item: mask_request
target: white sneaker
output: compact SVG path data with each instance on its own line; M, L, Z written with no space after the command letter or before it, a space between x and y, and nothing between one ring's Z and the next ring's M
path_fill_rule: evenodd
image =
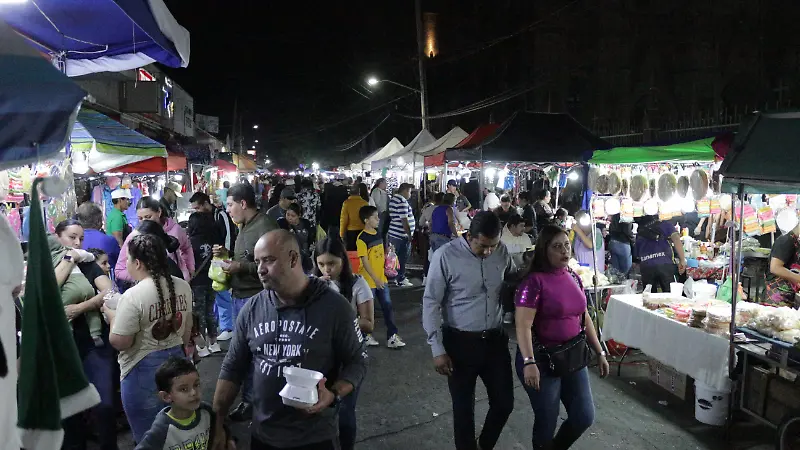
M231 339L232 337L232 333L229 331L223 331L217 338L218 341L227 341Z
M204 358L210 355L211 354L209 350L207 348L198 346L195 348L197 349L197 353L200 358Z
M422 282L422 286L426 286L427 278L427 276L423 276Z
M405 344L397 334L394 334L389 340L387 344L388 347L394 349L398 349L403 347L407 345Z
M412 282L409 281L411 280L405 279L403 281L398 283L398 286L403 287L410 287L414 286Z
M209 346L208 349L212 354L221 352L222 350L219 344L220 343L214 343Z
M503 319L503 323L506 324L510 324L514 323L514 313L512 312L508 312L504 314Z
M378 341L371 335L373 334L368 334L365 339L367 346L378 346L380 345Z

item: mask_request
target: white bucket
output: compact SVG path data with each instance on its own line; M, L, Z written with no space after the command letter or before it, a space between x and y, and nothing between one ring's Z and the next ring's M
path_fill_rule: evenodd
M680 296L684 295L683 294L683 283L672 282L671 284L670 282L670 294Z
M724 426L728 417L730 392L720 391L704 384L699 382L695 382L696 397L695 402L695 416L698 421L707 425L720 426Z

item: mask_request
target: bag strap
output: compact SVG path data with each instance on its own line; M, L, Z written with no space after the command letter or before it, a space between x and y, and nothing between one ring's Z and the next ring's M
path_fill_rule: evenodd
M579 288L583 292L582 286L579 278L575 272L571 269L567 268L568 271ZM585 314L581 314L581 332L585 332Z

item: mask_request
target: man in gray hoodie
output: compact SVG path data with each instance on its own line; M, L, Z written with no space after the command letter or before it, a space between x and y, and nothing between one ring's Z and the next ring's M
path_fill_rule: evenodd
M231 343L220 372L212 407L219 417L225 417L237 394L240 385L251 366L254 371L253 421L251 443L251 450L284 449L313 450L338 450L338 404L360 384L366 372L367 359L366 348L354 313L347 300L318 279L310 279L304 274L298 246L295 237L286 230L275 230L258 239L254 252L259 278L265 289L247 302L239 313ZM283 368L295 366L318 371L324 375L318 386L319 402L304 410L283 405L279 392L286 383ZM221 440L211 448L223 450L225 442Z

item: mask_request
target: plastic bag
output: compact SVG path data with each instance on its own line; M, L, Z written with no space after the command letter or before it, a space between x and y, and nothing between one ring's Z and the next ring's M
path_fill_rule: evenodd
M227 264L223 259L215 257L212 261L208 271L208 276L212 281L212 288L218 292L224 291L228 289L229 276L223 269L223 265Z
M397 270L399 267L399 261L394 248L391 244L389 250L386 255L385 260L385 275L389 278L395 278L398 274Z

